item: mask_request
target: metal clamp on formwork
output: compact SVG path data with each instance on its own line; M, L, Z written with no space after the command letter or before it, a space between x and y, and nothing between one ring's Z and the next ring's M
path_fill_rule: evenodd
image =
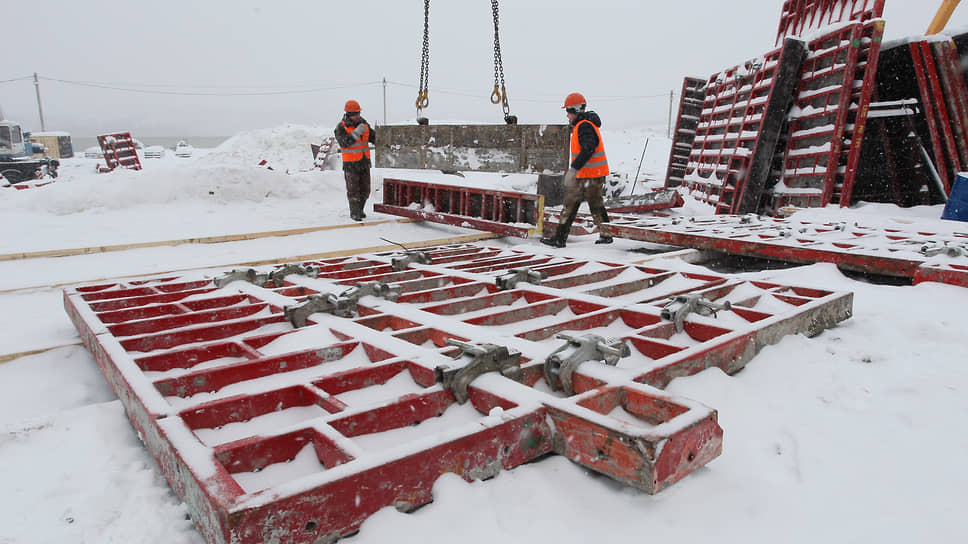
M380 281L370 281L366 282L358 282L355 286L340 293L340 298L348 298L356 300L364 296L376 296L390 301L395 302L401 293L401 289L398 285L385 283Z
M275 269L268 274L268 280L273 282L276 287L283 287L285 276L292 274L314 277L318 276L321 269L319 266L313 265L288 264L281 268Z
M415 262L422 264L429 265L433 263L431 257L428 253L420 251L407 251L404 255L391 257L391 266L394 271L401 271L406 269L410 263Z
M468 386L475 379L484 373L498 371L505 377L519 381L521 377L521 370L520 365L521 353L503 346L486 343L467 343L453 339L447 339L446 344L461 348L461 356L471 356L471 361L461 366L441 365L436 367L434 371L436 381L442 383L443 387L452 391L458 403L463 404L468 400Z
M316 295L309 295L304 303L296 306L288 306L284 308L284 316L296 329L305 326L309 316L315 313L328 313L340 317L352 317L356 309L356 299L344 298L331 293Z
M587 334L577 337L561 333L555 336L568 342L558 348L547 357L544 364L544 372L546 383L554 390L561 390L570 396L574 393L572 376L574 372L582 363L590 361L603 361L606 365L615 366L620 358L631 356L631 349L623 340L611 339L592 334Z
M284 316L295 328L306 326L308 317L314 313L327 313L340 317L352 317L357 311L357 304L359 299L364 296L375 296L394 301L401 295L400 286L392 285L377 281L359 282L353 287L338 294L331 293L316 295L309 295L303 304L297 306L285 307Z
M214 279L213 281L216 288L221 288L235 281L246 281L261 286L269 280L269 275L265 273L260 273L251 268L246 270L240 269L236 269L221 276Z
M954 245L949 245L946 243L942 244L924 245L919 251L926 257L933 257L939 255L945 255L949 257L960 257L968 254L968 252L965 248Z
M684 329L684 320L689 314L694 312L706 316L712 315L715 317L717 312L721 310L730 310L731 304L728 300L721 304L715 303L706 299L699 294L685 294L671 297L671 301L665 305L661 311L661 318L675 322L676 332L682 332Z
M540 285L542 280L548 276L542 271L533 271L529 268L518 268L509 270L507 274L496 277L496 285L499 290L507 290L514 289L519 282L525 282Z

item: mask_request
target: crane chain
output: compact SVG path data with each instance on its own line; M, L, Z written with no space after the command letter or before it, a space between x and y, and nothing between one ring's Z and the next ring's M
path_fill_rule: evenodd
M421 110L429 106L429 18L430 0L424 0L424 29L418 92L416 101L417 117L420 118Z
M508 124L516 124L516 117L509 115L510 111L505 83L505 80L499 35L499 0L491 0L494 30L494 87L491 97L491 103L496 104L501 103L503 109L505 120Z

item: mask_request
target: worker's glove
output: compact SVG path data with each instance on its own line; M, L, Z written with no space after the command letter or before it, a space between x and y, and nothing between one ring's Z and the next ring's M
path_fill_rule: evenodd
M574 168L570 168L564 176L563 183L565 187L573 187L576 183L576 178L578 171Z
M362 136L362 134L366 131L367 127L366 123L360 123L350 134L354 141L358 141Z

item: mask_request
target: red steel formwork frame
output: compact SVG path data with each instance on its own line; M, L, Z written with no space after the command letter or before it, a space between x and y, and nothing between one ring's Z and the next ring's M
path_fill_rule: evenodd
M544 197L540 195L483 188L476 188L398 179L385 178L383 188L383 204L374 204L374 211L451 225L473 228L505 235L525 238L541 232L544 212Z
M804 206L824 206L830 202L837 172L848 112L850 108L856 65L858 61L863 25L859 23L840 27L807 43L808 55L804 61L797 93L791 117L780 180L781 184L773 188L774 209L789 205Z
M909 44L931 146L932 156L943 186L945 194L949 194L954 177L966 167L965 157L968 152L964 135L968 132L968 112L964 111L965 87L962 79L961 84L952 83L952 73L960 73L960 64L944 47L923 39ZM942 82L948 82L949 86L942 86Z
M835 179L831 202L838 203L842 207L848 207L851 203L862 151L863 143L866 134L867 118L877 85L876 77L885 24L883 20L872 20L864 25L851 102L844 134L845 144L842 148L841 164Z
M713 75L707 84L704 103L685 177L690 190L698 199L714 205L717 213L743 213L756 211L770 172L771 165L793 95L804 54L804 43L798 40L785 40L783 47L768 53L764 57Z
M717 250L736 255L807 264L819 262L835 263L841 269L880 275L910 278L915 283L934 281L968 287L968 233L909 232L899 229L878 228L838 223L821 223L750 216L715 216L688 220L674 219L653 219L624 223L612 222L605 229L615 237L701 249Z
M783 5L775 44L777 45L786 37L800 37L807 31L820 29L826 26L842 22L855 21L865 22L883 16L884 0L786 0Z
M135 147L133 139L129 132L101 135L97 137L98 142L103 152L105 161L107 165L107 170L113 170L119 166L129 169L136 170L141 170L142 166Z
M680 102L675 129L672 136L672 143L665 182L665 188L674 188L683 185L690 155L696 135L697 127L703 107L705 88L707 81L697 78L685 77L683 83L680 96Z
M405 270L393 267L394 254L375 254L303 263L310 273L286 275L281 282L218 282L203 275L112 282L65 290L65 307L106 378L120 398L134 427L208 542L242 544L271 541L301 543L328 542L356 531L369 515L390 504L407 511L430 501L433 482L444 472L481 480L551 452L650 493L662 490L720 455L723 436L714 409L661 391L671 379L714 367L736 373L763 347L790 333L814 334L851 316L852 294L651 267L583 260L475 245L455 245L427 249L431 264L410 263ZM284 311L309 297L360 286L365 281L389 282L399 295L393 300L363 295L348 314L311 313L304 328L292 328ZM609 365L593 358L570 360L568 373L549 374L545 361L562 352L557 333L602 335L623 342L628 350ZM686 293L725 307L717 313L666 314L670 300ZM507 366L480 368L471 342L488 342L509 358ZM522 267L544 278L539 285L499 281ZM444 387L455 369L459 378Z
M834 202L846 207L850 204L864 137L869 106L876 86L876 72L884 26L882 19L839 27L807 44L810 53L805 62L782 167L781 184L773 188L771 209L775 212L783 206L821 207Z
M943 41L933 41L931 45L937 65L942 87L945 91L944 96L946 106L952 121L952 125L958 157L962 165L968 165L968 85L965 80L964 73L956 46L952 39L947 39Z

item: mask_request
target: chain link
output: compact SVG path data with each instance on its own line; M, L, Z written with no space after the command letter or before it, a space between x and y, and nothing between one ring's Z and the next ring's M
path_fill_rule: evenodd
M494 89L491 96L491 102L495 104L502 103L503 111L506 119L508 118L510 110L505 85L505 80L499 35L499 4L498 0L491 0L493 17L494 31Z
M417 117L421 117L421 110L429 106L429 18L430 0L424 0L424 29L418 93L416 101Z

